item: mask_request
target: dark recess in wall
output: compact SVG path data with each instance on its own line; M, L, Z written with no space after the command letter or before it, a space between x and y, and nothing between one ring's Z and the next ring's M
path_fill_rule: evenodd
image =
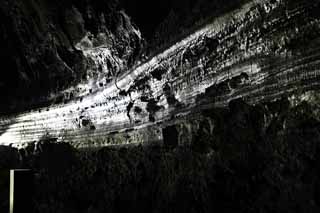
M153 39L158 28L160 24L164 22L169 17L170 13L174 13L181 17L182 19L186 18L189 20L188 16L192 15L191 12L196 4L201 4L204 2L201 0L166 0L160 1L138 0L121 0L122 6L138 26L143 33L147 40ZM178 28L180 26L175 26Z
M178 143L178 132L176 127L174 126L168 126L162 130L163 134L163 138L164 146L167 147L172 148L177 147Z
M138 0L120 0L123 7L138 27L147 41L147 45L144 49L144 53L149 57L167 48L174 43L178 41L220 15L232 10L238 7L249 0L167 0L155 2L156 1Z
M173 5L174 1L168 0L157 1L143 0L120 0L123 7L129 15L137 25L147 39L152 38L155 30L158 25L163 21L168 14Z

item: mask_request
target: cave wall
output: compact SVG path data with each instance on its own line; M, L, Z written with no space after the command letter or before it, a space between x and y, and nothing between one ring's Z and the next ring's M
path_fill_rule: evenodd
M255 104L263 102L271 102L283 97L304 97L307 91L317 91L319 86L319 53L318 49L320 28L318 11L320 6L319 1L289 0L284 1L276 0L265 0L263 1L250 1L232 11L220 16L159 54L143 62L138 62L130 68L122 72L100 89L91 90L91 84L86 84L91 93L81 98L75 98L64 104L58 104L12 116L3 117L1 121L2 133L0 140L2 144L16 143L20 144L45 138L51 138L70 142L77 147L81 147L85 141L97 141L91 146L99 146L121 144L143 143L147 141L163 141L162 129L169 125L184 122L186 118L196 115L203 110L215 107L225 107L232 100L242 98L246 103ZM87 49L81 40L76 46L87 58L91 58L94 63L100 63L99 53L104 58L114 57L113 53L104 47L91 48ZM114 59L113 64L120 68L122 63L117 63L118 59Z
M0 114L15 113L56 103L63 103L75 98L79 98L103 86L126 67L134 62L142 46L142 40L140 32L132 23L130 19L120 7L118 1L114 0L106 1L90 1L82 0L78 1L68 0L63 2L55 0L15 0L0 2L0 15L1 19L0 36L1 58L3 62L2 70L2 76L0 80L0 95L2 100L0 106Z
M0 146L0 168L32 168L35 173L35 185L32 199L36 212L191 212L280 212L319 212L320 204L320 95L315 92L308 92L299 97L283 98L276 101L251 105L239 99L231 101L228 106L204 110L199 115L186 119L183 123L167 126L164 134L165 146L156 145L125 147L105 147L76 149L67 143L55 143L55 141L44 141L33 143L22 149L5 146ZM8 189L5 180L5 172L1 172L1 183L0 210L5 213L8 208ZM177 147L175 139L179 138Z

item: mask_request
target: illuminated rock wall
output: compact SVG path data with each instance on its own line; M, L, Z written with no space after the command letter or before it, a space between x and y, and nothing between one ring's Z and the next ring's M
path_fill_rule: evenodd
M262 1L250 1L239 8L214 20L154 57L123 72L97 87L97 83L86 83L79 85L87 88L89 93L80 98L73 98L65 104L58 104L24 113L1 118L1 128L0 143L5 144L15 143L20 144L45 138L54 138L69 142L78 147L142 143L162 140L162 128L173 123L179 123L195 115L202 110L213 107L226 106L230 100L240 98L252 104L264 101L271 101L284 96L291 96L310 90L317 91L320 83L319 69L320 53L318 46L320 42L320 5L318 1L295 1L266 0ZM121 58L116 58L108 48L85 46L86 37L75 45L82 52L85 57L90 58L94 65L103 70L113 67L120 70L125 67L121 62ZM95 82L101 78L91 76L90 81ZM138 31L134 32L139 35Z

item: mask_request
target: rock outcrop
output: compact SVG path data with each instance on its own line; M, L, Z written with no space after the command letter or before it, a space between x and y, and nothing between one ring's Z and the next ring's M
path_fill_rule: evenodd
M69 142L78 147L150 142L162 140L162 128L182 122L206 109L227 106L229 102L239 98L250 104L257 104L263 102L272 102L283 97L295 98L308 97L312 100L314 95L308 96L308 91L317 91L319 87L319 54L320 16L318 12L320 5L319 1L293 0L264 0L262 1L249 1L231 12L225 13L162 52L142 63L137 63L129 69L114 73L120 73L98 89L90 83L85 84L90 93L80 98L74 98L69 102L27 112L2 119L1 124L3 131L0 140L1 144L20 143L38 140L46 136ZM118 57L106 47L92 48L89 37L85 37L74 44L74 48L93 62L91 68L105 63L106 67L115 65L120 71L126 56ZM140 35L137 30L130 29L134 36ZM79 14L73 9L71 14Z
M58 143L47 141L28 145L25 149L20 149L20 159L16 149L0 147L1 163L8 165L35 169L35 185L33 199L36 212L191 212L274 212L278 213L305 212L320 212L320 166L320 122L319 117L320 95L310 92L300 99L282 99L274 102L251 105L241 100L233 100L225 107L206 110L182 123L166 127L164 133L164 146L155 145L126 147L106 147L94 149L74 149L69 143ZM1 187L0 210L7 211L5 199L10 192L3 190L5 185L3 180Z
M0 95L2 100L0 106L0 114L7 114L11 112L19 112L29 109L67 102L74 99L79 98L104 86L114 77L134 62L139 54L143 42L139 30L132 24L130 19L120 7L118 1L114 0L106 1L89 1L83 0L77 1L69 0L65 1L49 0L15 0L1 2L0 7L1 26L0 31L0 56L3 62L3 70L0 82Z

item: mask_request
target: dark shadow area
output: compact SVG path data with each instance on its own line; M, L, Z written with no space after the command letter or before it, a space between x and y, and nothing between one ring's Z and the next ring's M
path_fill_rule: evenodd
M143 0L120 0L120 1L128 14L131 17L147 39L151 39L154 35L154 33L157 27L166 17L169 13L174 1L170 0L157 1Z
M17 149L6 146L0 146L0 198L0 212L9 212L9 191L10 175L9 170L13 168L21 168L22 164L21 160L19 157L19 153Z
M10 185L14 186L10 189L10 196L12 196L13 203L10 203L10 208L14 211L11 213L18 213L31 212L29 213L35 212L33 199L34 195L35 188L34 179L34 174L32 170L24 169L16 169L10 171Z
M165 147L174 148L178 146L179 141L178 134L179 134L176 127L174 126L168 126L162 130L163 138L163 143Z
M144 54L150 57L164 50L185 37L198 30L206 24L210 23L217 17L228 12L233 10L249 1L247 0L186 0L176 0L160 2L134 1L122 0L125 9L140 29L147 41L147 45L144 49Z

